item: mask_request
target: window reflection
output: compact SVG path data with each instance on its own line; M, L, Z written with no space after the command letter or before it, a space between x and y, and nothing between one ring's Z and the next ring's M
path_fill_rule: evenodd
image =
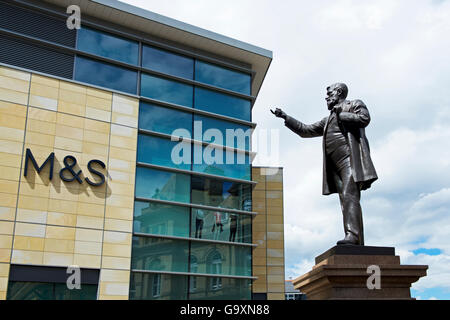
M251 216L232 213L192 208L191 229L191 237L202 239L206 239L233 242L251 243Z
M218 283L218 280L211 280L216 278L197 276L189 276L189 295L188 292L188 276L161 274L152 274L132 272L130 282L130 300L184 300L188 299L193 300L247 300L251 299L251 280L244 279L220 278L221 288L215 290L211 290L212 282ZM159 296L153 296L153 284L156 282L155 278L160 279L160 292ZM190 286L195 283L194 287Z
M8 284L7 300L97 300L97 290L98 286L94 284L82 284L80 290L70 290L65 283L30 282L24 281L10 281Z
M191 241L191 255L198 257L198 265L197 272L218 275L228 275L251 276L251 247L220 244L206 243Z
M250 150L251 127L237 124L232 122L217 119L205 116L199 115L194 115L194 121L201 121L202 131L203 135L207 130L212 129L216 129L220 131L223 138L221 142L215 141L213 143L225 145L230 147L245 150ZM235 134L233 135L229 134L231 130ZM206 141L205 139L203 141L211 143L213 141Z
M75 76L75 80L88 83L99 86L129 93L136 94L137 80L137 72L125 68L86 58L79 56L76 57Z
M185 112L152 104L141 102L139 110L139 128L168 134L172 134L175 129L185 129L192 135L192 113Z
M196 282L197 284L195 292L190 292L189 297L190 300L251 300L251 280L243 279L224 278L208 277L202 277L200 276L194 277L189 278L196 278ZM216 287L216 290L211 290L211 287ZM219 283L221 288L217 288Z
M208 256L207 260L208 270L210 274L222 274L222 257L219 251L215 250L208 255ZM211 290L218 290L222 288L222 278L218 277L213 277L210 282L211 286Z
M130 282L130 300L187 300L187 276L173 275L153 273L142 273L132 272Z
M197 257L191 255L190 258L190 272L193 273L197 273L198 271L198 262ZM197 277L189 277L189 291L190 293L194 293L197 289Z
M209 145L210 146L201 147L197 145L193 147L194 159L203 159L200 164L193 163L193 171L200 172L246 180L250 180L250 160L249 155L242 152L236 152L222 149L222 148Z
M175 240L160 238L134 236L132 244L132 259L131 263L132 269L158 271L188 272L188 241Z
M173 53L157 48L144 45L143 48L142 66L149 69L175 76L191 79L193 79L194 63L192 58L187 57Z
M235 118L241 119L246 121L250 121L251 106L251 102L248 100L217 92L198 87L195 87L195 108L198 109L218 114Z
M177 173L142 167L136 167L136 197L141 198L156 199L189 203L190 201L190 190L192 194L192 203L238 210L251 211L251 185L209 178L181 173Z
M169 139L143 134L139 134L138 138L137 159L140 162L187 170L191 170L191 143L183 141L172 141ZM184 155L185 150L188 150L188 154ZM186 155L188 160L184 162Z
M80 50L101 56L131 64L138 65L138 56L139 46L138 42L133 41L104 32L83 26L78 32L77 48Z
M161 274L155 274L153 278L152 288L152 292L153 298L156 298L160 296L161 290Z
M142 74L141 83L141 95L149 98L167 102L184 106L192 107L193 101L193 90L192 86L183 83L157 77L146 74Z
M189 237L189 208L185 207L148 202L135 201L134 212L134 232L184 237Z
M169 172L165 171L141 167L136 167L136 197L182 202L188 203L190 200L190 176L186 174Z
M192 203L218 207L242 210L247 211L251 211L251 185L247 184L242 184L234 182L226 181L196 176L193 175L191 179L192 189Z
M229 69L208 63L202 61L196 60L195 67L195 77L197 81L202 82L216 86L245 94L250 95L251 76L242 72L237 71Z

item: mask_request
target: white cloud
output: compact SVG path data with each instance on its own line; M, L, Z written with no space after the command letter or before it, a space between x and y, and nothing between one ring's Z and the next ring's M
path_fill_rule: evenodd
M419 195L419 199L412 205L411 210L416 214L412 216L408 221L408 223L413 223L426 221L438 219L442 216L448 214L450 209L450 188L446 188L438 191L434 193L428 194L423 194Z
M382 192L396 192L409 191L413 189L417 191L427 192L428 188L441 188L449 185L450 171L448 170L450 163L450 149L445 147L450 139L450 126L437 125L422 129L401 127L379 138L372 146L372 154L380 179L377 184ZM422 185L426 183L429 185Z
M311 270L311 266L315 264L313 260L302 259L297 263L293 265L289 266L286 266L286 271L287 279L291 278L294 279L300 275L310 271Z
M418 255L409 255L407 258L401 257L402 264L429 265L429 268L427 272L427 276L421 279L412 286L412 288L417 290L420 292L427 289L439 287L450 288L450 270L447 268L450 264L450 255L441 255L431 256L423 254Z
M384 24L393 14L397 6L396 2L387 0L381 1L352 1L343 0L339 1L336 1L332 4L327 6L321 11L319 13L318 17L322 26L333 27L334 30L356 30L360 31L361 29L376 30L381 30Z

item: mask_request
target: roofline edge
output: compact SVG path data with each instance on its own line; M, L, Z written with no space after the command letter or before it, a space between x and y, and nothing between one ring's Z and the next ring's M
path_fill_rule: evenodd
M272 51L260 47L211 31L168 17L159 14L130 4L115 0L89 0L95 3L110 7L117 10L125 12L150 20L160 23L179 30L187 32L206 38L256 54L273 60L273 55Z

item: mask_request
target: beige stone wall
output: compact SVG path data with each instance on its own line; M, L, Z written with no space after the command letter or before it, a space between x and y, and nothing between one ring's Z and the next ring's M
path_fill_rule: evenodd
M254 218L252 230L253 236L253 242L259 245L253 251L253 275L259 278L253 282L253 293L267 293L268 300L284 300L284 236L283 213L283 169L275 170L271 168L252 167L252 180L258 182L253 191L252 199L253 210L259 214Z
M137 135L138 100L131 97L0 66L0 299L5 299L10 264L24 264L54 266L77 265L81 267L101 269L98 299L127 299L129 287ZM68 154L75 157L84 177L95 180L87 169L87 163L94 158L106 163L106 169L100 170L106 175L106 183L102 186L91 186L84 181L81 185L77 181L63 182L59 176L60 169L64 167L63 160ZM30 161L27 177L24 177L25 151L29 147L40 166L53 151L55 155L53 179L49 181L49 165L38 175Z

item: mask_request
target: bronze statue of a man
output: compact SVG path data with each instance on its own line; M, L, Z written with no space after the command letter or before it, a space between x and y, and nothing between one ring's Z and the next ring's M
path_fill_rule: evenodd
M364 245L363 222L360 201L360 191L370 188L371 184L378 178L371 159L368 141L365 135L365 127L370 123L370 116L366 105L360 100L347 101L348 87L341 82L328 87L326 100L330 115L311 125L307 125L289 116L279 108L272 112L276 116L284 119L287 127L303 138L323 136L323 194L327 195L338 192L343 216L345 238L337 242L338 245L347 244Z

